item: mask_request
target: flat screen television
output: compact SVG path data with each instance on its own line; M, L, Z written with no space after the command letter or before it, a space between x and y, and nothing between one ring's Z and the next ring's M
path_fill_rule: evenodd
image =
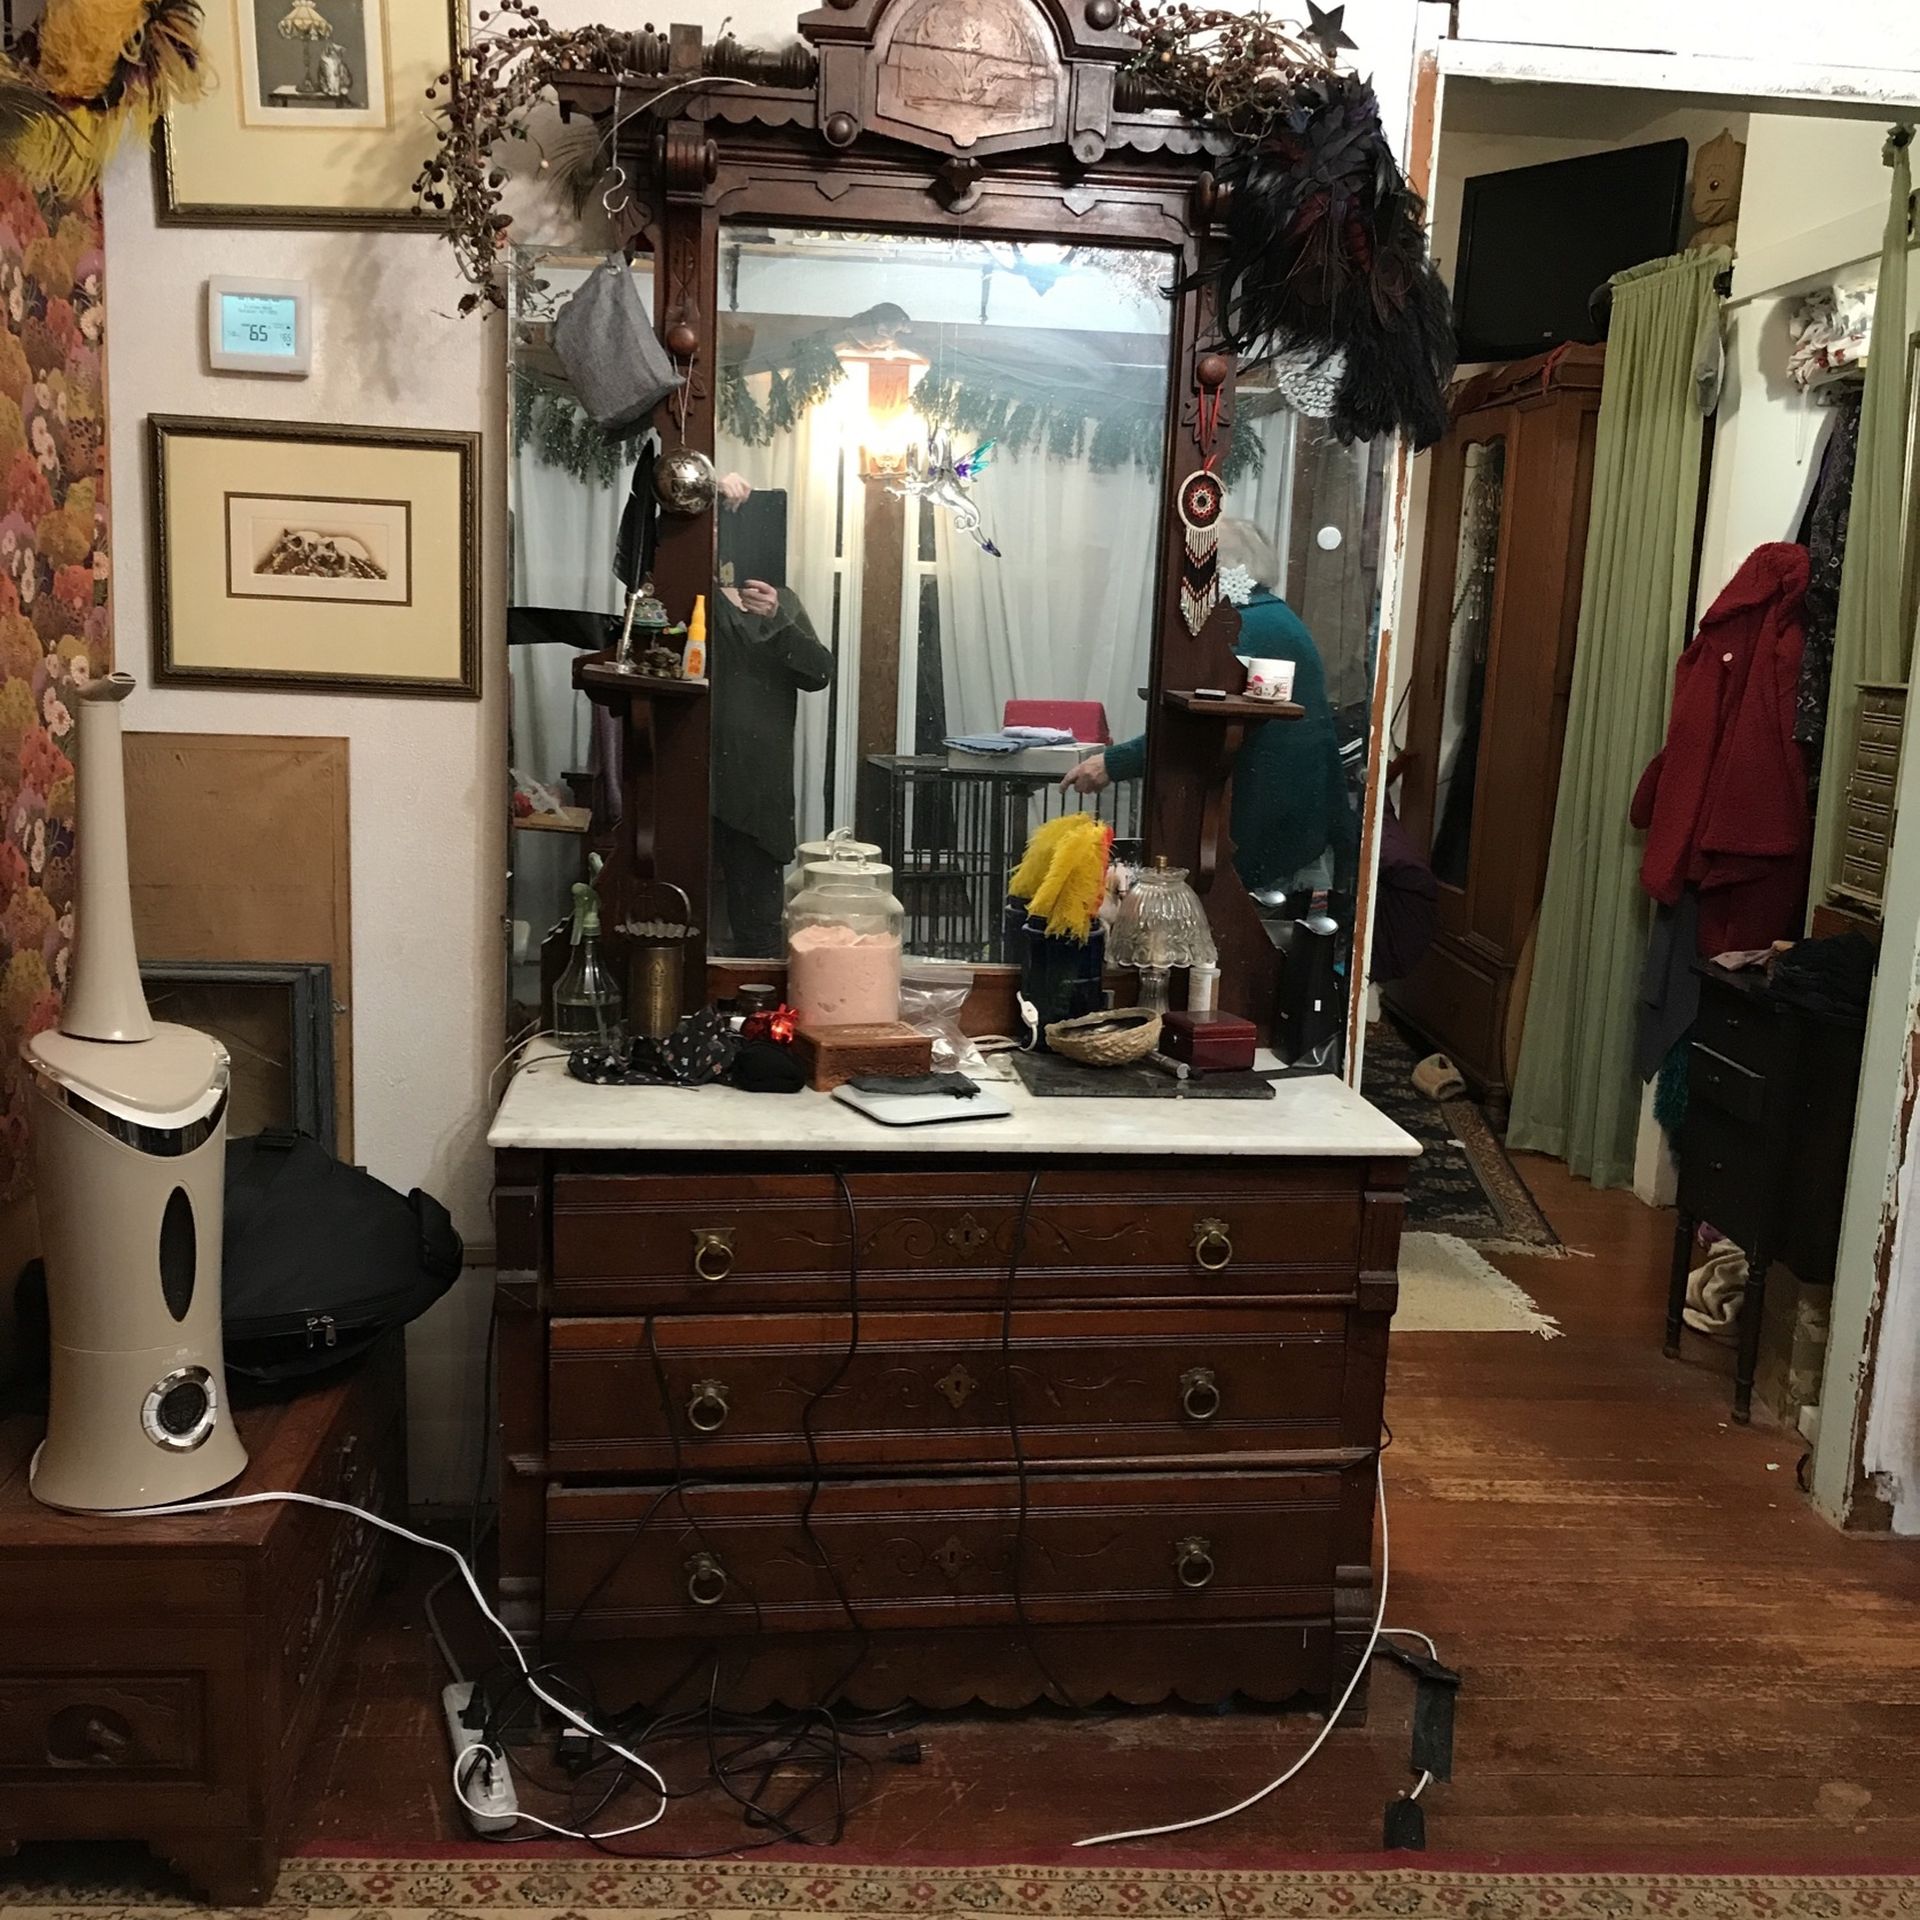
M1505 361L1540 353L1567 342L1595 343L1605 336L1591 312L1592 296L1614 273L1676 252L1687 195L1689 143L1676 139L1469 178L1465 183L1454 303L1460 361Z

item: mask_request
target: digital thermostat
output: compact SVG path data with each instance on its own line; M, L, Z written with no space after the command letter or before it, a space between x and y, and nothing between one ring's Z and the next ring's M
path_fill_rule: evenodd
M306 377L311 367L308 282L215 276L209 280L207 317L210 366L215 370Z

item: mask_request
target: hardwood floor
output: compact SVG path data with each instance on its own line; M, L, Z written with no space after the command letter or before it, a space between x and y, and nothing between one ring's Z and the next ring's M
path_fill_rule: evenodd
M1842 1536L1811 1512L1795 1485L1798 1435L1728 1422L1731 1352L1691 1340L1680 1365L1659 1351L1671 1216L1570 1180L1557 1162L1525 1161L1527 1178L1576 1258L1502 1260L1567 1336L1407 1334L1394 1340L1389 1412L1396 1439L1386 1458L1392 1546L1390 1623L1423 1628L1462 1671L1454 1782L1426 1796L1432 1853L1577 1865L1920 1864L1920 1542ZM849 1854L928 1853L1002 1862L1046 1859L1083 1833L1203 1813L1242 1796L1289 1765L1318 1724L1304 1714L1157 1712L1091 1718L1045 1713L941 1718L919 1728L920 1765L880 1765L847 1833ZM437 1660L420 1621L418 1574L387 1598L307 1771L301 1845L353 1851L471 1839L451 1802ZM1378 1849L1383 1803L1406 1784L1410 1682L1382 1665L1367 1727L1338 1730L1300 1780L1233 1822L1151 1844L1152 1854L1224 1866ZM656 1834L661 1852L733 1847L744 1837L738 1810L716 1794L677 1807Z

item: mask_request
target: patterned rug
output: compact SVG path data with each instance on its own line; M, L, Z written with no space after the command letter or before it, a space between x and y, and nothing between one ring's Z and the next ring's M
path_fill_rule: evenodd
M1494 1872L1429 1866L1332 1865L1277 1872L1083 1865L968 1869L759 1860L691 1864L547 1859L499 1849L480 1858L348 1859L311 1857L287 1862L269 1908L246 1910L285 1920L347 1912L439 1919L449 1914L555 1920L599 1912L641 1914L674 1920L759 1920L765 1916L874 1916L876 1920L1026 1920L1483 1920L1901 1920L1920 1915L1920 1877L1874 1873L1704 1875L1637 1873ZM0 1912L10 1920L82 1920L111 1910L117 1920L176 1920L201 1909L141 1885L106 1886L22 1880L17 1869L0 1877Z
M1414 1087L1410 1077L1421 1056L1389 1020L1368 1027L1361 1089L1367 1099L1420 1141L1423 1152L1409 1167L1407 1229L1454 1235L1484 1249L1534 1253L1557 1251L1562 1244L1529 1193L1479 1105L1467 1098L1435 1104Z

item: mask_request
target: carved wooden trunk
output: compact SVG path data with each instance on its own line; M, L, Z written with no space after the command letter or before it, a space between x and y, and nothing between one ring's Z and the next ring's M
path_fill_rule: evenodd
M27 1465L45 1423L23 1416L0 1423L0 1854L29 1839L142 1839L218 1902L256 1903L274 1884L294 1779L380 1558L375 1530L315 1509L276 1504L194 1518L130 1519L62 1514L38 1505L27 1491ZM238 1416L250 1468L230 1491L299 1490L378 1509L399 1504L405 1487L402 1352L396 1337L346 1379L287 1404Z
M648 1154L507 1148L499 1154L502 1605L514 1630L553 1658L592 1667L607 1698L703 1699L714 1672L725 1705L1025 1703L1047 1695L1128 1700L1331 1697L1343 1686L1372 1623L1375 1468L1402 1204L1395 1130L1372 1115L1376 1155L1115 1155L943 1151ZM798 1105L761 1101L787 1142L810 1134ZM517 1088L493 1137L539 1135L537 1121L512 1121ZM1259 1123L1213 1108L1221 1136Z

